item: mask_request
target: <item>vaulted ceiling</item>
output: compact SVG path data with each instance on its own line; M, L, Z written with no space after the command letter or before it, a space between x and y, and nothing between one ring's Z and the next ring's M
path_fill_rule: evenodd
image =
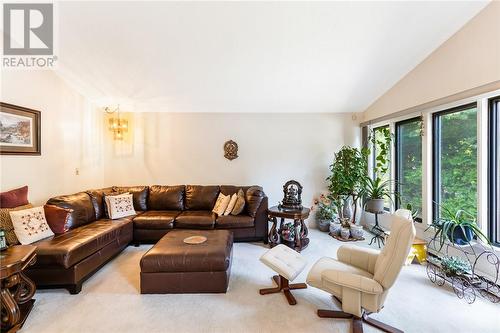
M88 97L100 104L122 103L129 111L193 112L361 112L458 30L488 3L482 1L456 2L135 2L116 1L112 2L58 2L59 73Z

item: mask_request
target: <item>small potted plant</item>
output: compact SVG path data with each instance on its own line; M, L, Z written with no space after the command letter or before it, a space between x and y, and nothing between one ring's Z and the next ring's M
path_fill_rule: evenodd
M326 232L329 231L330 225L334 219L336 210L335 206L331 200L327 198L324 194L321 194L319 198L314 200L312 210L315 210L315 217L319 230Z
M441 268L446 275L446 276L451 277L465 274L469 272L471 268L469 262L461 258L452 256L450 257L446 257L442 258L440 264L441 264Z
M408 203L405 208L411 212L411 216L413 221L416 221L419 216L419 210L415 208L415 210L412 205L413 204Z
M440 217L434 221L432 223L427 229L433 227L435 230L434 240L438 240L440 245L440 250L444 245L445 241L448 240L452 243L459 245L468 245L473 239L475 237L482 240L488 244L491 244L488 238L483 233L476 222L475 216L468 212L461 210L454 212L445 206L440 206Z
M329 231L330 224L332 221L334 217L334 209L331 204L327 204L323 202L319 202L317 208L316 214L315 216L318 223L318 228L322 231L326 232Z
M365 210L372 213L381 213L384 209L384 200L387 199L392 200L391 196L390 185L390 180L383 180L377 176L373 179L369 177L365 177L365 187L363 193L363 195L367 201L365 206Z

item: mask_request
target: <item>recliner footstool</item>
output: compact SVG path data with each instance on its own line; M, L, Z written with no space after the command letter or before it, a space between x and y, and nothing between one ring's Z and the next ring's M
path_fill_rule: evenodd
M284 245L280 244L266 252L260 259L264 264L279 274L272 277L277 286L278 287L261 289L258 291L262 295L281 292L282 290L289 304L292 305L296 305L297 303L295 298L290 291L296 289L304 289L308 286L304 283L289 284L289 282L294 280L303 270L306 266L307 262L299 253Z

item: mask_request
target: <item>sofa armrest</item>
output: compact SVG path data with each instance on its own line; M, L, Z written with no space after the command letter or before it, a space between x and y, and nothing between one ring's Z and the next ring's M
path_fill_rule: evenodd
M258 208L254 219L255 231L255 237L262 239L266 243L268 239L268 197L264 196Z
M357 290L364 293L373 294L379 294L383 292L383 288L378 282L371 278L360 275L342 271L332 270L325 270L322 274L322 279L330 283L336 284L345 287Z
M372 249L363 248L358 246L344 245L338 248L337 255L338 260L346 264L359 268L368 272L372 274L374 273L375 264L378 257L380 251Z

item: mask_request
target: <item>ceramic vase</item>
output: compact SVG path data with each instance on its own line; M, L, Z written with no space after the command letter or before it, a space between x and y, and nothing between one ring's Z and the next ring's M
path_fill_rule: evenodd
M349 239L350 237L350 229L348 228L342 228L341 231L341 238L345 239Z
M350 229L351 235L353 238L358 239L363 239L364 234L363 227L359 225L351 225Z
M330 223L329 230L331 235L335 236L339 236L341 231L342 227L341 223L337 221L334 221Z

